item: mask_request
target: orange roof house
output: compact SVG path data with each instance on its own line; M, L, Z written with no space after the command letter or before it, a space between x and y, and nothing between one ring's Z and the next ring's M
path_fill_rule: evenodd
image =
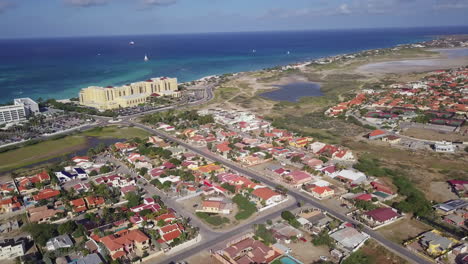
M87 210L87 208L85 200L83 198L80 198L70 201L70 205L73 207L73 211L77 213L83 212Z
M45 199L49 199L54 197L60 195L60 191L48 188L48 189L41 190L38 194L33 196L33 199L36 201L44 200Z
M376 130L372 131L372 132L368 134L368 138L371 139L377 139L385 136L386 134L386 132L382 130Z
M113 259L117 259L122 257L126 255L130 252L134 252L135 249L142 251L149 248L149 244L150 240L143 232L137 229L129 231L125 229L118 232L118 233L110 235L100 238L100 240L108 250L110 254Z
M269 205L278 202L282 200L282 196L278 193L269 188L265 187L264 188L260 188L256 189L252 192L252 195L263 201L265 201L266 205Z
M88 196L84 198L88 207L91 208L92 208L96 207L105 203L105 201L103 197L100 197Z

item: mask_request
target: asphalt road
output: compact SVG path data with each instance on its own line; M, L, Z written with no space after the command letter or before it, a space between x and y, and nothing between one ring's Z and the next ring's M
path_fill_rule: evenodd
M184 147L198 154L214 161L220 162L220 163L233 170L257 180L261 181L271 186L275 186L277 184L267 178L260 176L252 171L244 168L234 163L224 159L217 155L210 152L206 152L199 148L190 145L181 140L161 132L135 122L134 125L168 140L175 142ZM363 231L367 233L370 237L374 239L390 250L410 261L414 263L427 264L432 263L423 258L414 254L402 246L388 240L378 233L368 228L363 228ZM360 223L320 203L316 200L296 190L290 190L288 194L297 200L306 202L322 210L327 212L331 215L342 221L352 223L356 225ZM209 248L211 244L207 243L199 246L204 249ZM187 251L179 255L186 257L191 256ZM180 258L177 255L177 259L183 259L185 258ZM194 254L197 252L189 251Z
M163 262L158 261L158 263L166 264L175 263L185 260L192 256L204 251L210 250L216 245L233 237L246 232L250 230L252 225L265 223L267 220L276 218L280 216L282 211L289 211L297 208L295 204L282 209L267 215L260 217L247 225L239 226L239 227L225 233L220 234L215 238L206 240L203 236L203 242L196 245L183 251L179 251L176 255L171 255L166 257L166 260L161 261Z

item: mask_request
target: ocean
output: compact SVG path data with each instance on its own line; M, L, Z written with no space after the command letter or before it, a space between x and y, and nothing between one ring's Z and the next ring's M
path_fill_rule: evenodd
M210 75L255 70L327 56L378 48L390 47L399 44L412 43L432 39L437 35L468 33L468 27L452 27L448 28L380 29L309 31L183 34L135 36L28 39L0 39L0 103L6 103L17 97L52 98L60 99L77 97L80 89L91 85L104 86L111 85L115 86L159 76L177 77L182 82L194 80ZM143 59L146 54L150 60L146 62ZM130 40L136 44L130 45Z

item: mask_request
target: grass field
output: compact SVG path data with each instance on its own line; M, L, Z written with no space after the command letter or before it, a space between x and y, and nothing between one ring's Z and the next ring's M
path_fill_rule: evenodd
M62 156L74 152L82 148L87 142L86 138L82 136L70 136L55 140L44 141L34 145L26 146L13 150L2 153L0 153L0 171L4 171L12 169L18 168Z
M6 152L0 153L0 172L11 170L38 163L79 151L87 147L88 143L87 137L92 137L104 139L109 138L128 139L137 137L142 138L147 138L150 134L147 132L138 128L130 127L126 127L108 126L110 127L97 128L74 135L55 140L49 140L32 145L25 146L12 150Z
M81 135L94 137L101 138L114 138L129 139L137 137L140 138L145 138L149 136L150 136L150 134L144 130L138 128L132 127L122 127L122 128L115 126L110 126L102 128L103 127L101 127L90 130L87 131L82 133Z

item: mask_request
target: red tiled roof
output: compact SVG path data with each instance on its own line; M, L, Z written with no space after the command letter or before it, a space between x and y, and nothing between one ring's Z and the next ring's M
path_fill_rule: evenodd
M52 189L43 189L45 190L41 190L38 194L33 196L33 199L36 201L47 199L57 196L60 194L60 191Z
M270 188L265 187L263 188L259 188L253 191L252 194L264 200L267 200L276 195L280 195L278 193L270 189Z
M391 208L378 208L364 213L375 220L380 222L384 222L389 220L395 217L397 217L400 215Z
M177 229L178 230L173 231L163 235L163 239L167 242L172 241L174 239L179 237L182 233L181 231Z

